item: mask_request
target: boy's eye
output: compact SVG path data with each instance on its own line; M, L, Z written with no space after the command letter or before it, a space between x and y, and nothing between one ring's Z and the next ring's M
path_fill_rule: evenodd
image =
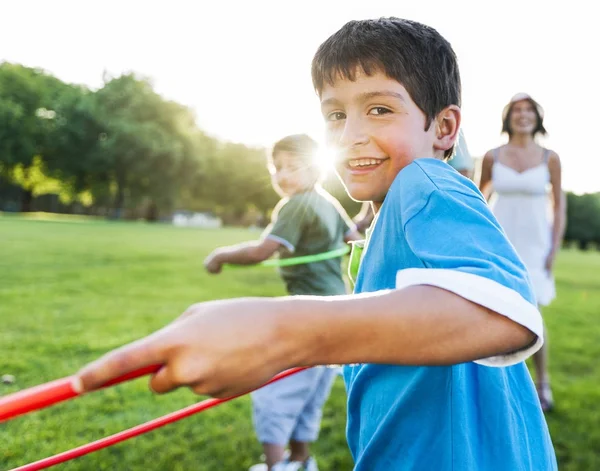
M329 121L338 121L344 119L345 119L346 116L345 113L339 111L335 111L328 114L327 113L326 120Z
M374 107L369 110L368 114L373 115L381 115L391 113L391 110L388 109L384 107L378 106L376 107Z

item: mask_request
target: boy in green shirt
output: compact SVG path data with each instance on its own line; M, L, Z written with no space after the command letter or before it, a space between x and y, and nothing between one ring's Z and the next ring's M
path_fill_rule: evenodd
M319 167L313 159L318 145L307 135L291 135L275 143L269 165L274 188L283 197L273 211L272 221L259 240L216 249L206 258L205 267L211 273L220 273L223 264L255 264L267 259L278 252L281 259L322 253L341 248L345 241L361 238L351 221L337 200L321 188ZM309 444L317 439L323 406L330 392L336 372L333 368L315 367L255 391L252 395L254 425L266 457L266 464L253 465L250 470L294 471L299 469L317 471L317 466L309 451ZM341 295L347 293L342 274L340 257L311 263L281 267L280 274L286 285L288 293L292 295ZM285 458L285 447L289 444L290 458Z

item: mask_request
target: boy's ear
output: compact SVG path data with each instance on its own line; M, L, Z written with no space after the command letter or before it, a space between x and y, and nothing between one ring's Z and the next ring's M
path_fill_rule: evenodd
M434 143L434 148L437 150L445 151L449 149L457 142L461 120L461 111L459 107L455 105L450 105L439 113L436 119L436 139Z

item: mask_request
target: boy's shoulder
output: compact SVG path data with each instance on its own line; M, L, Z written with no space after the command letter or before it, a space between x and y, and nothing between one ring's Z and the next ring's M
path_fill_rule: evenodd
M305 217L313 211L313 203L317 196L314 191L309 191L305 192L297 193L281 198L272 211L273 217L287 217L292 218Z
M466 195L479 196L480 193L472 181L459 173L451 166L448 163L441 160L430 158L422 158L415 160L398 174L398 179L403 187L411 187L414 189L421 189L424 191L433 191L437 190L448 191L458 191Z
M323 188L321 187L316 187L311 190L291 195L283 204L286 204L296 206L301 206L306 210L310 210L322 206L333 206L338 212L343 210L341 203L332 195Z
M318 197L323 200L324 203L331 205L341 212L345 212L344 211L343 207L339 200L328 192L328 191L321 187L317 187L314 191L317 196Z
M289 202L290 198L288 197L284 197L280 199L274 207L272 211L273 216L274 215L277 215L285 205Z
M463 200L479 204L486 204L484 199L480 192L473 182L460 174L444 161L431 158L422 158L414 161L401 170L396 177L390 189L390 197L398 202L402 213L409 215L417 212L432 200L432 195L446 195L454 201Z

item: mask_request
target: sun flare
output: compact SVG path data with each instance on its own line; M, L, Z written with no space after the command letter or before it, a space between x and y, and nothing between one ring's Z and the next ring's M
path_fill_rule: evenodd
M334 155L332 151L321 145L318 151L315 155L314 158L316 164L319 168L323 176L326 176L333 171L334 165Z

